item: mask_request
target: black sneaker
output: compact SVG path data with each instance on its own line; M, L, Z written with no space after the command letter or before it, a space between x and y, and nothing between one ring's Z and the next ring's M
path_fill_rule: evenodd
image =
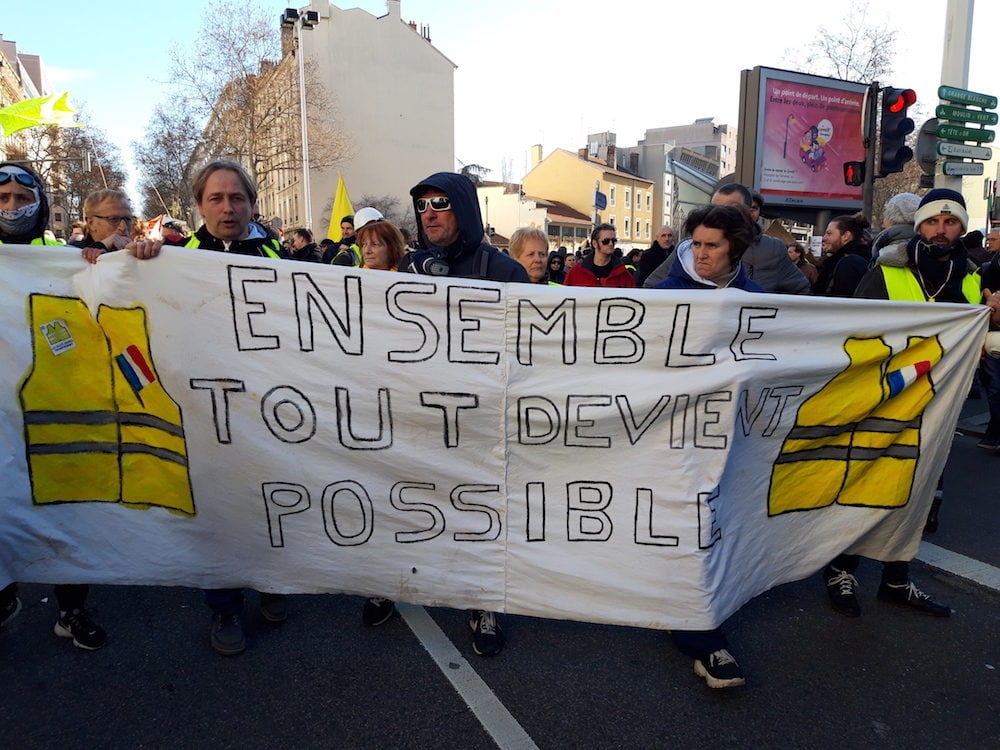
M912 581L905 584L893 584L881 583L876 596L880 601L892 603L912 608L920 612L939 617L950 617L952 611L949 606L933 601L929 596L918 589Z
M75 609L69 612L61 612L54 626L54 632L57 636L73 639L73 645L86 650L96 650L104 646L106 642L106 632L92 620L85 610Z
M705 679L710 688L725 688L745 685L744 673L730 652L726 649L720 649L694 661L694 670L697 675Z
M0 609L0 628L1 628L8 624L20 611L22 607L22 604L19 598L15 596Z
M364 625L372 627L378 626L383 624L391 618L395 612L394 602L389 599L377 597L371 597L366 600L363 607L362 617L362 621Z
M977 447L992 452L997 452L1000 448L1000 440L993 437L984 437L977 443Z
M845 616L854 618L861 616L861 610L856 595L858 583L855 577L847 572L828 567L824 573L827 591L831 603L835 611Z
M288 609L287 603L288 599L287 595L261 592L259 609L262 617L268 624L275 625L279 625L287 621Z
M231 615L215 614L212 621L211 632L211 646L219 654L225 656L235 656L245 651L246 643L239 615Z
M472 639L474 652L480 656L493 656L499 654L504 647L505 639L503 632L496 614L492 612L480 611L472 611L470 615L469 625L473 634Z

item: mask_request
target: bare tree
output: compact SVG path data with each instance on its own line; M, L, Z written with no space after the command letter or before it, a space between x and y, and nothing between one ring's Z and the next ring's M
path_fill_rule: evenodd
M47 187L51 203L64 208L69 218L82 217L82 203L89 193L107 187L122 188L126 180L126 174L118 148L112 144L101 129L89 125L77 128L35 127L25 130L10 150L10 160L26 162L39 173ZM85 111L80 108L81 119L86 121Z
M820 26L809 44L802 50L786 50L786 58L805 72L856 82L870 83L892 75L896 43L898 34L888 18L872 19L867 0L853 0L849 9L836 13L836 27Z
M232 157L247 165L262 188L269 183L278 184L282 170L301 170L301 149L298 60L293 36L289 31L282 46L274 15L259 5L231 0L216 0L206 9L192 53L176 56L171 77L185 101L181 106L198 121L206 123L199 150L206 155ZM307 109L311 168L320 169L332 166L342 159L349 145L333 126L337 115L326 87L312 71L313 66L306 65L305 86L309 101Z
M165 213L184 220L190 224L194 224L194 200L190 188L187 167L192 154L200 141L201 131L193 117L180 109L158 105L154 110L146 128L144 141L132 143L134 159L140 174L138 182L143 202L142 209L143 215L150 216Z
M401 229L406 229L412 233L416 230L412 204L402 204L399 198L393 195L380 195L364 194L359 200L354 202L356 208L367 206L373 207L380 211L386 220Z

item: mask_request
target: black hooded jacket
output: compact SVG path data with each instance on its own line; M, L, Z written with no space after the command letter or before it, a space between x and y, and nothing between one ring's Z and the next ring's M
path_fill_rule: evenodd
M420 250L412 251L404 257L399 266L400 271L507 282L531 283L527 272L518 262L484 241L484 231L475 186L464 174L442 172L434 174L422 181L411 190L418 229ZM437 248L430 244L423 231L420 214L416 212L416 199L428 189L436 189L449 197L459 228L459 239L448 248Z

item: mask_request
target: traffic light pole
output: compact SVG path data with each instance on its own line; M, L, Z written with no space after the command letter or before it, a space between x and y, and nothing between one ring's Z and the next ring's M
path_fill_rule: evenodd
M872 216L875 172L876 126L879 110L879 98L880 86L876 80L870 84L865 100L866 102L864 127L865 163L863 190L863 214L870 220Z

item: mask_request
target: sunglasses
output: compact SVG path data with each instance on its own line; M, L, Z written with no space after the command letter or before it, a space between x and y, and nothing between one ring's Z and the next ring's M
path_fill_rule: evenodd
M7 172L0 172L0 185L6 184L13 179L19 184L28 188L34 188L39 187L38 181L31 175L26 173L18 173L14 174Z
M612 245L617 244L618 240L617 238L604 238L599 241L602 246Z
M450 198L443 196L437 196L430 198L418 198L416 201L416 208L418 213L425 213L428 207L432 208L436 212L452 210L452 204Z
M91 215L91 218L100 219L108 222L116 226L122 222L130 222L133 220L133 216L129 215L117 216L111 216Z

